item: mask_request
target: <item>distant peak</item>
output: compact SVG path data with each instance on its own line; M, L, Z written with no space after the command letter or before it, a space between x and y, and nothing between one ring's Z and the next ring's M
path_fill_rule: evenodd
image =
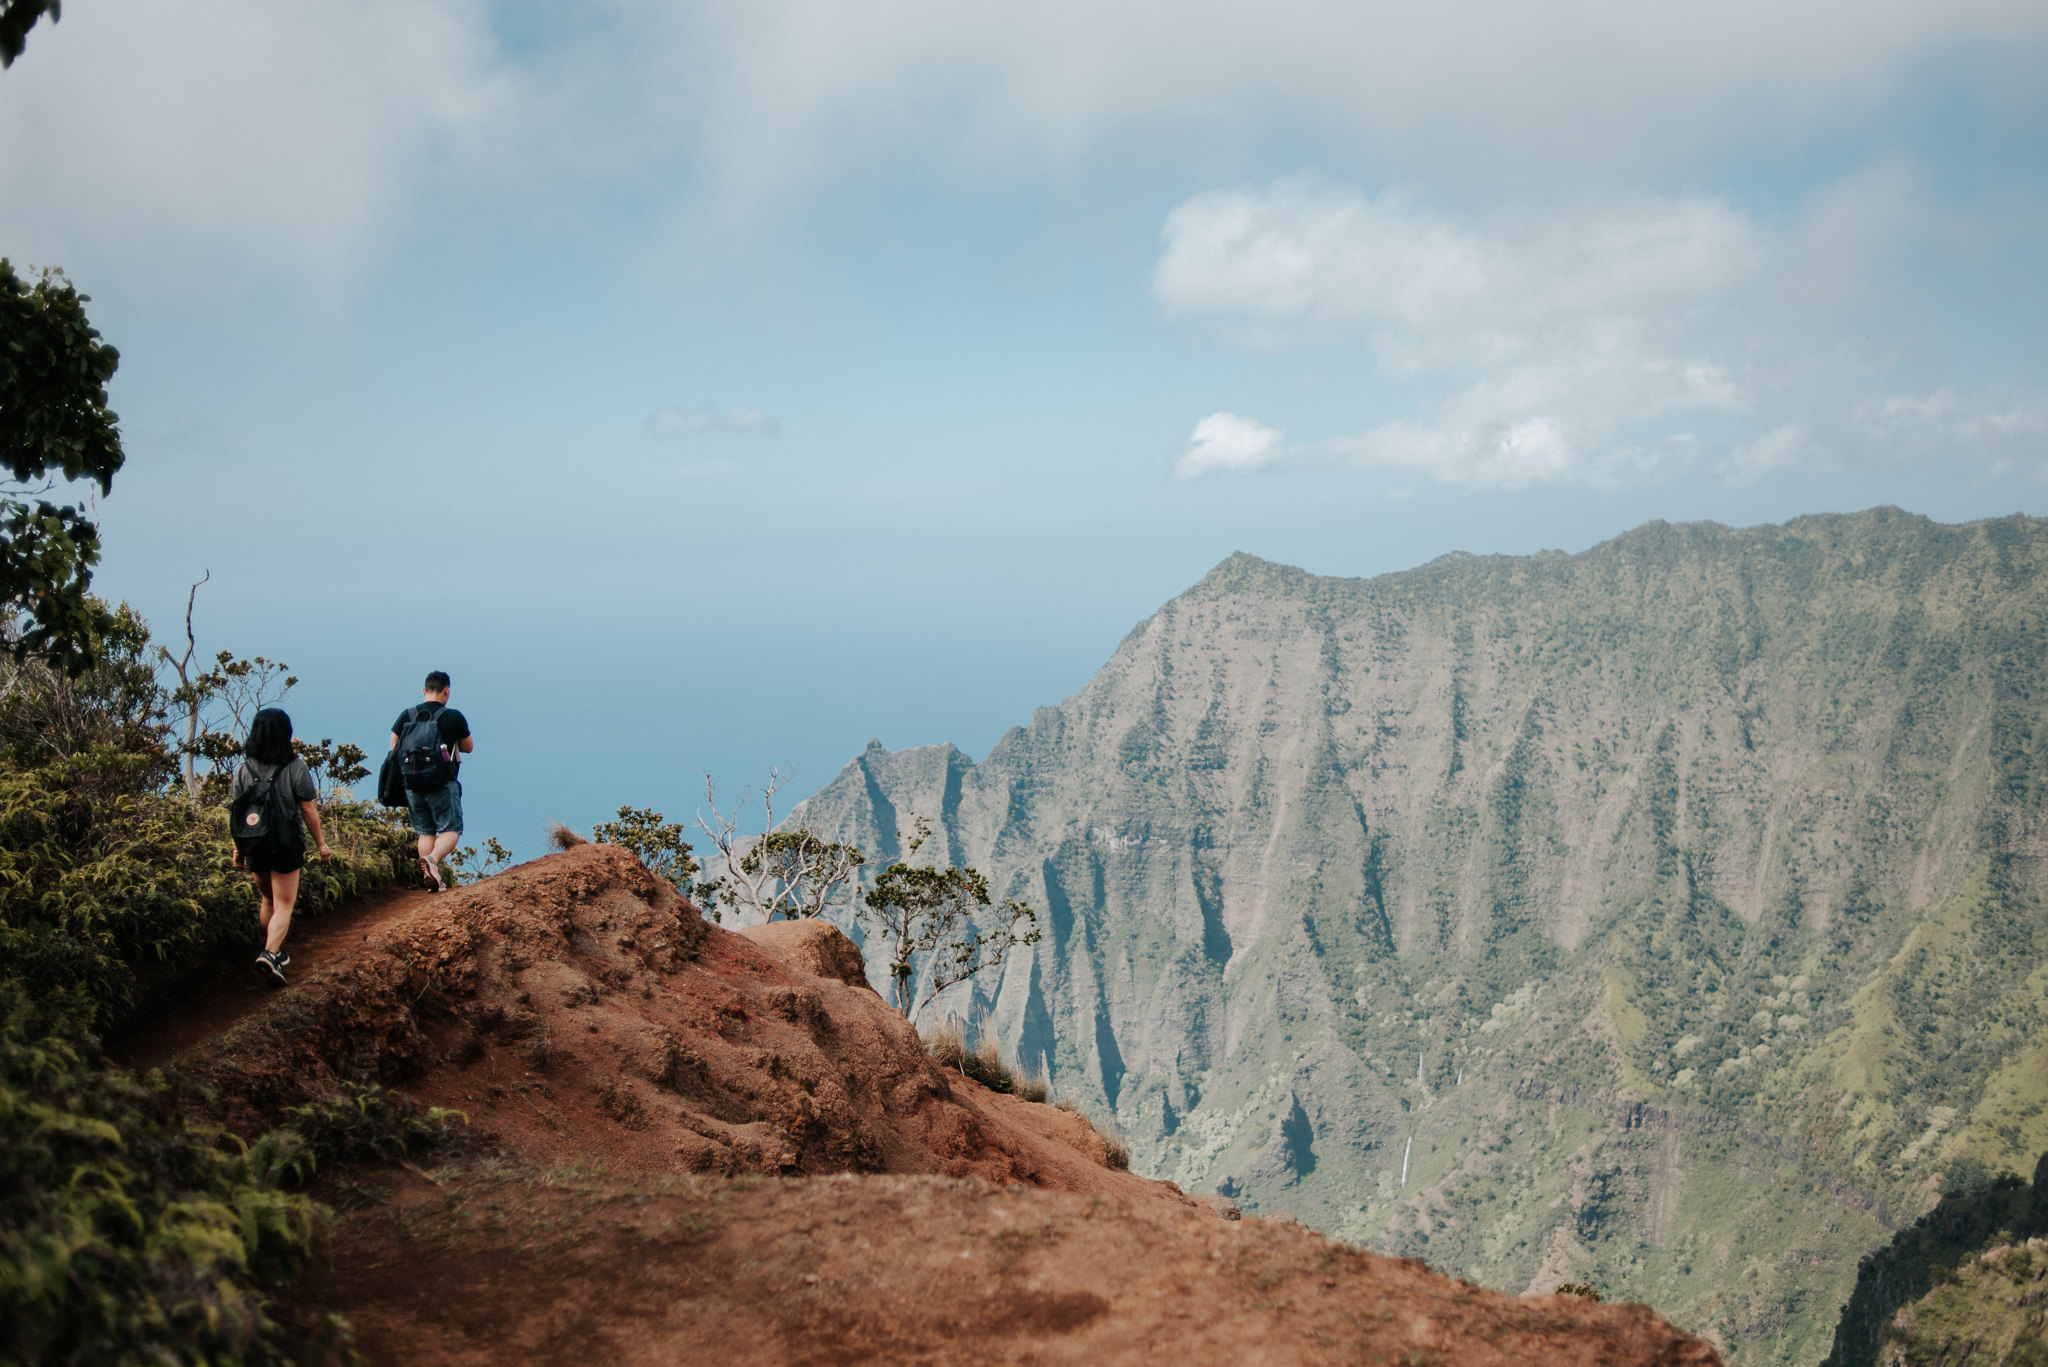
M1208 573L1190 592L1211 594L1240 593L1266 594L1296 592L1316 578L1303 569L1266 560L1242 551L1233 553Z

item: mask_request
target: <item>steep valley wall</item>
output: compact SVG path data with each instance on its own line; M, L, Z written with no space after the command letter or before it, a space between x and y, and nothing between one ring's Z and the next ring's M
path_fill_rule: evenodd
M2025 1172L2048 1142L2048 918L2042 910L2042 745L2048 742L2048 530L2025 517L1952 528L1881 510L1754 529L1654 524L1577 556L1454 557L1376 580L1331 580L1238 555L1135 629L1086 689L1009 733L978 765L951 747L866 752L790 819L889 860L914 814L932 818L939 859L973 866L1041 911L1046 936L994 980L941 1000L937 1009L988 1019L1007 1048L1120 1119L1137 1169L1512 1291L1583 1279L1717 1337L1740 1362L1817 1362L1864 1253L1951 1183L2009 1166Z

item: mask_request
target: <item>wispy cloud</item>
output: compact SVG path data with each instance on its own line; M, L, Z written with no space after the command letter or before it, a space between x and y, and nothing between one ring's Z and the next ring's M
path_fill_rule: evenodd
M1639 197L1583 209L1452 215L1401 191L1376 195L1306 177L1193 197L1168 214L1153 285L1161 309L1249 348L1360 346L1378 371L1415 394L1414 411L1346 436L1284 446L1269 426L1233 413L1202 418L1174 467L1177 477L1302 465L1331 465L1415 475L1458 486L1509 489L1556 483L1619 484L1705 464L1738 484L1797 466L1911 459L1947 442L1987 460L2048 429L2048 410L2039 395L1939 388L1921 397L1858 395L1886 358L1842 325L1846 315L1877 312L1876 334L1910 330L1911 318L1884 310L1891 244L1910 230L1918 205L1909 174L1884 166L1819 194L1811 211L1789 224L1766 225L1723 199Z
M1651 174L1666 183L1760 144L1781 147L1838 134L1925 90L1930 67L1951 73L1952 88L2027 106L2048 47L2048 8L2015 0L1807 0L1794 24L1774 0L1736 0L1684 12L1614 0L1536 7L1519 0L1454 0L1423 7L1316 0L1212 6L1193 16L1170 4L1055 0L1029 6L964 6L949 0L770 0L734 7L619 0L538 42L506 42L504 16L483 0L367 0L347 8L197 0L184 6L88 5L45 27L0 88L0 207L17 253L72 260L82 245L125 251L154 266L177 248L310 274L357 268L425 209L484 191L572 205L592 182L673 184L675 205L783 202L881 166L923 165L972 180L1045 183L1135 156L1213 156L1307 129L1397 173L1498 188Z
M460 170L468 180L517 163L512 153L534 127L543 103L530 78L500 53L482 7L473 0L371 0L343 9L271 5L258 0L206 0L183 6L78 7L59 24L39 26L33 45L0 87L0 211L15 251L48 260L134 260L150 287L219 293L227 282L275 271L323 289L356 278L416 213L419 198Z
M691 408L663 405L650 416L646 425L649 435L657 439L670 439L715 432L731 432L773 435L780 431L780 424L773 416L757 408L742 406L719 409L706 403Z

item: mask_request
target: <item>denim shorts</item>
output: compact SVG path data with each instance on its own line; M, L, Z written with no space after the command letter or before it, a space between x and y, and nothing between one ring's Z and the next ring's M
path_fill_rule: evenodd
M428 836L444 833L460 833L463 828L460 780L450 780L444 787L428 791L406 789L412 827L417 834Z

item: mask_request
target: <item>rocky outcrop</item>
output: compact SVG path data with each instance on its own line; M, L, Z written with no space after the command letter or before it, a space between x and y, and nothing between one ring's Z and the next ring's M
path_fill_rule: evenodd
M836 926L820 920L784 920L740 929L736 932L750 940L771 957L797 971L871 991L861 950Z

